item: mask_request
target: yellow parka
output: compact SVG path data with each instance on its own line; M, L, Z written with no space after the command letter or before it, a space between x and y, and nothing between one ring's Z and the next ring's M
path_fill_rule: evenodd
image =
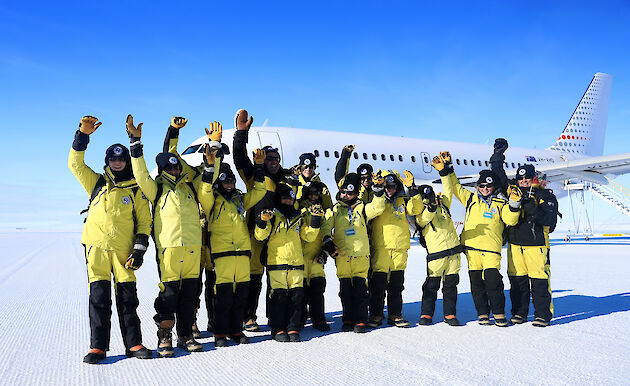
M470 249L496 253L500 254L501 249L503 242L503 232L505 225L515 225L518 221L520 209L510 207L505 199L494 196L487 201L482 198L477 192L472 192L464 188L459 182L454 172L440 178L445 189L451 189L455 197L463 204L466 209L464 228L460 236L460 240L465 249Z
M246 211L253 207L266 193L266 188L264 182L255 182L252 189L243 195L238 191L229 199L220 194L213 194L212 184L203 182L201 188L202 193L198 197L204 213L208 213L208 228L210 235L211 254L213 258L224 256L241 255L246 254L251 256L251 242L246 220Z
M305 211L301 212L289 221L279 210L274 210L275 216L270 220L266 222L265 228L262 228L258 225L255 226L254 235L257 240L262 241L268 238L267 249L267 266L289 265L294 267L304 265L301 241L311 242L315 240L320 230L319 228L313 228L305 222Z
M426 204L421 214L416 216L416 223L420 226L422 234L426 242L427 251L429 255L451 250L460 246L460 241L457 233L449 210L451 205L452 195L445 192L445 194L438 197L438 206L435 211L431 212Z
M331 194L327 186L324 184L322 182L318 175L311 179L311 181L316 181L322 183L323 187L321 198L322 200L321 205L324 210L331 208L333 204ZM304 192L306 191L306 187L308 183L301 173L298 178L299 183L296 194L296 201L298 202L309 199L305 197Z
M151 216L149 203L134 179L119 183L115 182L110 169L108 166L102 175L106 182L90 204L87 218L83 230L81 240L82 244L94 246L105 250L124 251L131 253L136 235L141 233L147 235L151 234ZM77 151L71 148L68 164L71 171L90 196L101 176L84 163L84 151Z
M385 205L385 197L375 197L371 203L365 204L359 199L351 206L343 202L339 201L330 209L326 211L324 220L322 226L322 237L332 236L335 244L340 250L340 255L354 257L365 256L369 256L370 252L370 247L367 229L367 222L377 216L384 211Z
M136 158L132 157L132 168L138 184L146 196L153 205L154 225L154 239L158 248L165 248L187 246L187 247L202 246L202 233L200 221L200 211L195 192L199 192L201 177L195 178L184 170L177 179L163 171L154 181L150 176L143 156ZM160 186L162 186L160 197L156 197ZM189 183L193 185L191 189Z

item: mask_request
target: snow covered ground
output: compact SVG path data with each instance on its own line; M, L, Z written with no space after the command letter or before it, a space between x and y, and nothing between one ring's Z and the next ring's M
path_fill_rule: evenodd
M327 317L332 323L332 332L323 334L307 326L303 332L304 343L282 343L271 341L268 332L252 335L252 344L215 349L212 337L202 338L205 353L189 353L176 349L176 358L145 360L126 358L114 310L111 348L106 361L99 365L83 365L82 358L89 348L89 328L87 312L87 277L79 232L7 232L0 234L2 264L0 268L0 328L6 339L0 355L0 384L276 384L495 384L628 384L630 379L630 281L628 277L630 245L579 244L554 246L551 254L555 313L553 325L547 329L534 328L531 323L507 328L477 326L465 267L459 289L458 316L465 326L454 328L441 323L426 327L415 325L419 316L422 283L425 277L424 250L416 244L411 249L406 279L404 316L415 324L411 329L383 327L363 335L340 332L340 304L334 264L327 264L328 285L326 297ZM158 279L153 252L149 252L138 275L140 305L139 309L145 345L153 349L156 345L156 329L151 320ZM199 326L206 326L205 312L200 311ZM442 311L440 299L436 315L438 321ZM265 315L263 301L259 313Z

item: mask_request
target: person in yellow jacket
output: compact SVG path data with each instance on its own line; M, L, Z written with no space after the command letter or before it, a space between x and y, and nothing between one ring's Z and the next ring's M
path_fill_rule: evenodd
M402 292L404 288L404 272L407 261L407 252L410 247L410 233L407 215L414 216L422 212L423 206L421 199L416 195L408 198L405 193L403 181L396 172L389 170L377 172L373 179L373 191L384 190L385 204L384 210L372 220L371 246L373 251L370 262L371 274L369 279L370 301L369 309L370 313L368 327L374 328L381 324L384 317L384 308L385 294L387 291L388 317L387 322L398 327L408 327L410 323L402 317ZM406 171L404 183L411 187L414 177L410 172Z
M289 186L281 185L276 192L277 198L275 208L263 210L256 222L254 234L256 239L262 241L268 240L267 246L268 250L266 264L269 282L271 288L269 296L269 320L273 339L280 342L296 342L300 341L299 331L302 323L302 303L304 299L304 260L300 241L313 242L318 235L323 213L321 210L311 210L311 220L310 224L305 223L304 213L295 209L295 193Z
M207 238L208 231L207 216L205 213L201 218L201 223L203 235L202 240L201 266L200 273L200 283L196 297L195 318L192 327L193 337L196 339L201 337L201 333L197 325L197 312L201 305L200 298L203 292L208 319L207 331L212 332L214 329L214 312L216 276L210 252L210 247ZM179 155L177 148L180 128L170 125L167 131L163 147L163 152L175 153L181 161L183 171L196 175L201 175L204 171L204 162L196 166L190 165ZM229 154L229 149L227 145L221 142L222 136L222 125L217 121L209 123L210 129L205 128L209 145L217 149L216 158L222 158L224 154ZM203 284L202 277L205 271L205 290L202 290ZM214 170L214 165L210 165L210 169Z
M109 346L111 323L111 278L113 274L118 319L127 356L145 359L152 357L152 352L143 346L139 318L137 314L138 300L134 271L141 266L148 244L148 238L151 228L151 217L149 204L133 177L128 149L119 143L111 146L106 150L104 173L97 173L84 163L84 155L91 135L101 124L95 116L85 116L81 120L71 148L68 163L70 170L90 196L90 202L81 241L85 248L89 285L89 315L91 335L90 350L83 360L86 363L95 364L105 359Z
M324 294L326 286L326 280L324 266L326 259L322 254L323 239L320 232L314 241L310 242L303 241L302 245L305 269L304 274L304 281L305 297L303 311L303 324L305 324L308 317L310 317L313 327L321 331L329 331L330 327L326 321L325 317ZM299 202L299 206L300 210L311 210L311 208L318 208L327 209L323 203L325 184L318 181L312 181L309 185L304 187L303 192L303 198ZM310 223L312 217L310 213L306 213L306 223Z
M294 168L296 174L286 180L292 186L296 186L296 202L299 203L309 199L306 195L308 188L311 184L316 182L320 184L321 188L321 207L325 210L333 206L332 199L329 189L320 179L319 174L314 174L317 167L316 156L312 153L304 153L299 156L299 163Z
M357 167L356 172L359 176L360 180L359 195L359 199L365 203L370 203L374 197L374 193L372 189L372 183L373 167L367 163L362 163ZM337 163L335 171L335 180L338 184L347 173L348 175L350 158L354 150L354 145L346 145L342 150L339 160Z
M444 194L436 194L430 185L421 185L417 189L423 200L424 208L421 214L416 216L416 222L419 227L421 240L427 251L427 276L422 287L422 296L420 325L431 325L438 291L442 281L443 305L444 321L451 326L461 326L456 316L457 288L459 281L459 272L461 265L460 254L463 250L450 213L450 208L452 200L452 191L445 186Z
M500 272L501 252L503 241L503 231L506 225L517 225L520 213L521 196L520 191L514 190L507 199L501 194L497 194L499 181L497 176L490 170L482 170L479 175L476 192L472 192L464 188L459 182L453 170L450 154L443 151L439 156L434 157L432 165L439 172L444 189L451 189L454 195L464 206L466 212L463 231L459 237L467 257L469 274L473 299L478 315L479 325L490 325L490 312L494 314L495 324L500 327L507 327L509 324L505 316L505 296L503 292L504 286Z
M368 272L370 265L369 259L370 249L367 227L367 222L382 213L385 208L385 201L382 190L375 192L375 197L370 204L363 203L358 197L360 182L359 174L349 173L339 181L340 190L337 196L337 202L331 209L327 210L321 232L323 236L323 250L329 256L335 257L335 261L340 287L339 295L341 300L343 312L342 317L343 324L342 331L366 332L366 325L368 317L368 306L369 300L367 282Z
M265 172L265 184L267 191L265 195L258 204L247 213L247 222L251 233L252 255L250 262L250 287L244 321L246 331L261 331L260 327L257 322L257 315L258 303L262 287L262 279L264 272L264 267L261 261L265 258L267 251L264 243L254 237L255 220L259 217L262 210L273 208L275 204L275 193L278 186L286 183L290 172L281 166L281 158L278 149L271 146L265 146L261 149L266 153L263 168ZM252 188L254 182L253 177L254 166L248 155L246 146L249 138L249 130L253 122L253 117L249 116L247 110L241 109L235 114L235 125L236 129L233 142L233 157L236 170L248 189Z
M265 154L259 149L255 155L254 184L252 189L244 194L235 188L236 178L229 165L222 162L216 176L216 182L212 183L213 168L207 165L202 177L202 193L199 197L203 210L208 215L208 229L211 248L211 256L216 274L215 294L214 335L216 347L227 347L227 337L238 343L249 343L248 337L242 333L244 313L248 296L250 273L251 243L245 217L246 211L253 207L265 194L264 173L262 166Z
M192 337L192 326L195 314L196 298L199 282L202 241L199 204L196 197L201 183L201 177L182 170L182 163L176 154L161 152L157 156L158 175L155 180L149 175L143 155L141 139L141 124L136 128L133 122L133 117L129 115L127 121L127 131L130 137L133 172L137 182L153 206L153 236L155 244L160 278L160 291L155 301L156 314L153 318L158 326L158 354L162 357L170 357L174 355L171 333L177 319L177 346L191 352L202 351L202 345ZM171 126L182 128L188 121L182 117L172 117Z

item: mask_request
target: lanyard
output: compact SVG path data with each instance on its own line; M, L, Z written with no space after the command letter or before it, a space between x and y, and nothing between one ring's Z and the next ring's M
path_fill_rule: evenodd
M239 198L239 204L236 203L232 198L232 196L228 197L228 201L232 203L237 207L237 211L239 215L240 216L242 217L244 213L244 208L242 204L242 200L239 194L237 192L237 194Z
M482 196L478 193L477 193L479 197L483 202L487 204L490 209L491 206L493 197L490 197L490 201L489 202L484 199L483 196Z

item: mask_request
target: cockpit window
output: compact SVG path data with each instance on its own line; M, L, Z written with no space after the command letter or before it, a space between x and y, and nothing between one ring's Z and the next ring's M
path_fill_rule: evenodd
M199 144L195 145L192 145L185 149L182 155L185 155L194 153L199 149L201 145Z

